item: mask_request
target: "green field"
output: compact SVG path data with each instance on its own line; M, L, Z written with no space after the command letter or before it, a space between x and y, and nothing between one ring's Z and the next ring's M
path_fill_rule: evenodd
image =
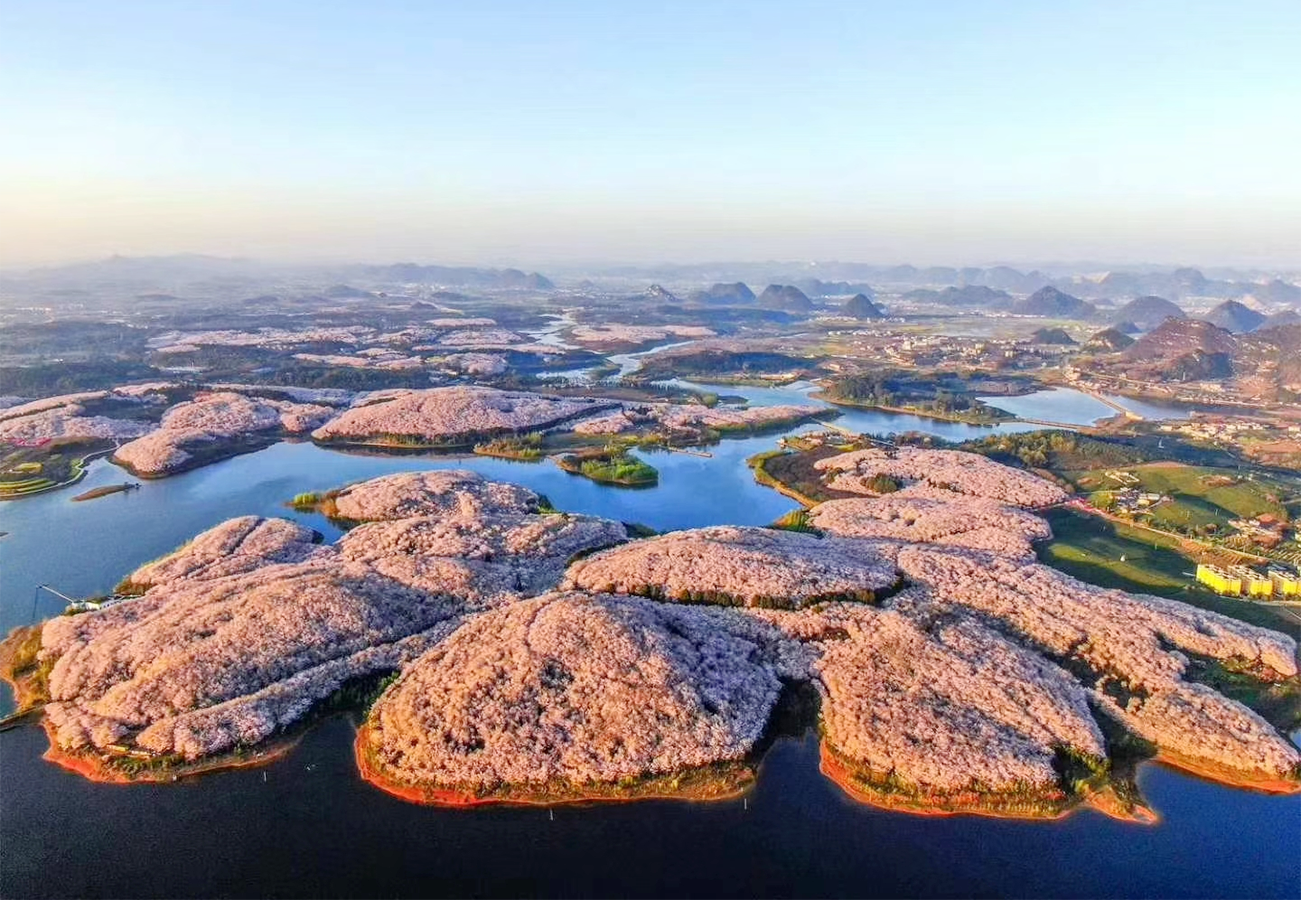
M1055 537L1037 550L1041 561L1092 584L1167 597L1234 618L1301 637L1301 623L1289 609L1220 597L1196 584L1193 579L1196 562L1182 552L1177 541L1114 523L1103 518L1059 507L1045 513Z
M1116 467L1120 471L1130 473L1138 478L1140 490L1168 495L1171 499L1150 508L1150 522L1156 528L1186 532L1214 530L1221 533L1232 518L1252 518L1266 513L1286 522L1290 517L1284 501L1296 491L1295 487L1270 478L1240 474L1235 470L1168 463L1155 463L1142 465ZM1067 472L1064 476L1084 492L1112 491L1122 486L1105 474L1105 468L1081 472Z

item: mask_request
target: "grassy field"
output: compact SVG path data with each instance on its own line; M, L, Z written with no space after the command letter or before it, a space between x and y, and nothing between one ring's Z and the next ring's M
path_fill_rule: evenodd
M1150 521L1154 527L1171 530L1190 531L1212 526L1218 531L1223 531L1231 519L1270 514L1286 522L1290 517L1284 502L1297 489L1281 482L1259 476L1248 477L1233 470L1171 463L1153 463L1117 468L1138 477L1140 490L1168 495L1171 499L1151 508ZM1121 485L1106 475L1104 468L1081 472L1069 472L1064 475L1082 491L1093 492L1119 489Z
M1167 597L1234 618L1301 637L1301 623L1289 609L1220 597L1193 582L1196 560L1184 552L1178 541L1121 525L1096 516L1060 508L1046 512L1055 538L1038 548L1041 561L1092 584Z

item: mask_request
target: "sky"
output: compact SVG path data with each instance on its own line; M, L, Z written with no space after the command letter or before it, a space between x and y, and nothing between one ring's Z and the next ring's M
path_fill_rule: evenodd
M645 2L333 2L326 0L103 2L0 0L0 266L15 266L123 254L206 253L276 259L514 264L789 259L971 264L994 260L1094 260L1301 266L1301 2L1128 2L1052 0Z

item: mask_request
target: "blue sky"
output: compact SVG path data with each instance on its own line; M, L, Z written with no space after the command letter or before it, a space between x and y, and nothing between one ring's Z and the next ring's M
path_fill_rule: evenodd
M68 2L0 0L0 194L0 221L23 226L0 240L0 265L124 253L191 251L267 256L484 261L824 258L933 262L1081 258L1205 262L1301 262L1301 2L1266 2L598 3Z

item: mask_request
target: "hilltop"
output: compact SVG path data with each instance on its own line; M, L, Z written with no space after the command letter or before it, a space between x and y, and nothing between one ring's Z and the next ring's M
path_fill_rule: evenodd
M1092 335L1083 346L1085 350L1095 352L1115 352L1130 347L1135 343L1135 339L1115 328L1109 328Z
M845 314L854 318L865 319L877 319L885 317L883 312L866 294L858 293L847 301L841 309Z
M1020 315L1064 319L1091 319L1098 311L1092 304L1050 286L1045 286L1023 300L1015 302L1010 310L1013 314Z
M769 284L757 299L757 305L763 308L794 312L807 312L813 308L813 304L807 296L797 288L791 285L783 285Z
M1030 339L1033 343L1066 346L1073 346L1077 344L1063 328L1041 328L1032 333Z
M752 304L756 298L752 290L745 284L741 282L734 283L716 283L709 288L692 294L691 299L697 303L723 305Z
M1132 322L1140 331L1150 331L1158 326L1168 318L1186 318L1184 311L1176 304L1159 296L1149 295L1137 298L1118 308L1111 319L1115 323Z
M1236 301L1230 300L1217 306L1203 317L1205 321L1234 333L1244 333L1253 331L1260 327L1266 320L1266 316Z

